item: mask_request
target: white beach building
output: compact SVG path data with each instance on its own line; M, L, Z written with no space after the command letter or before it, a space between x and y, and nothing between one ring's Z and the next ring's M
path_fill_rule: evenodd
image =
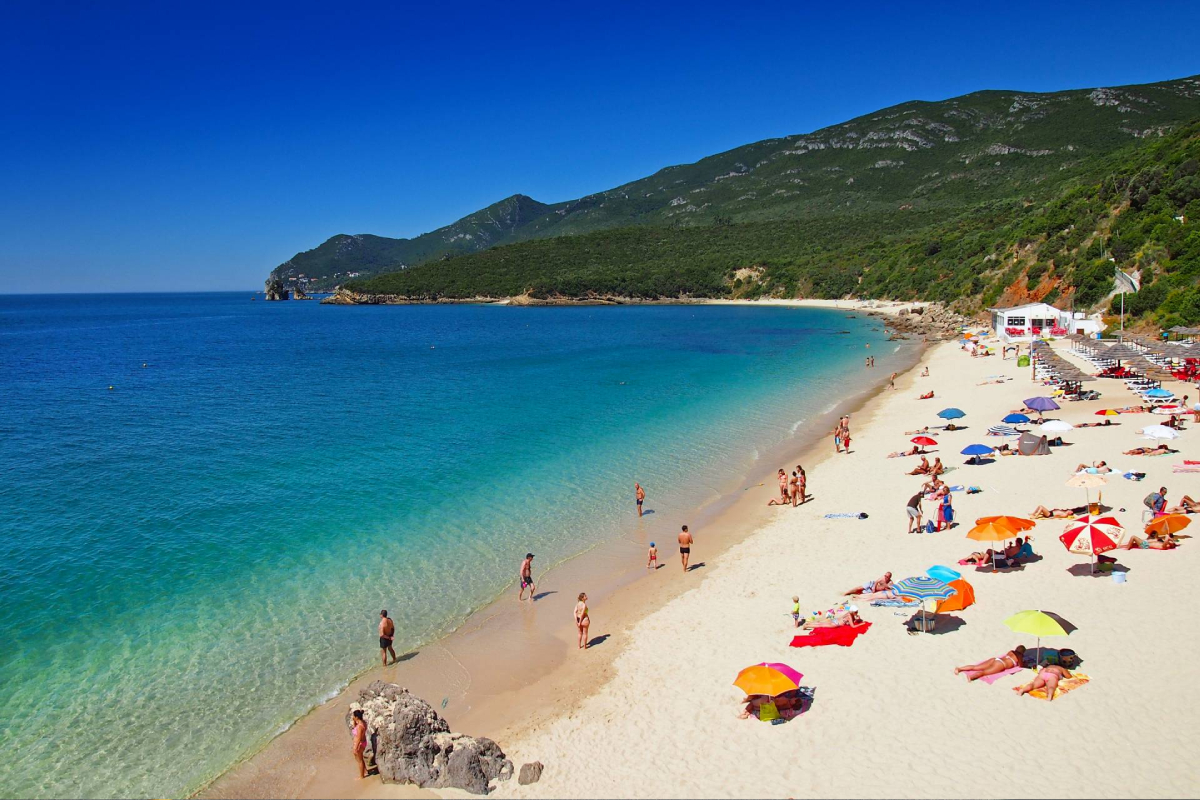
M1082 312L1064 311L1046 303L1030 303L1008 308L991 308L992 326L997 336L1006 341L1026 340L1040 336L1061 336L1080 334L1091 337L1103 329L1103 324L1098 317L1090 317Z

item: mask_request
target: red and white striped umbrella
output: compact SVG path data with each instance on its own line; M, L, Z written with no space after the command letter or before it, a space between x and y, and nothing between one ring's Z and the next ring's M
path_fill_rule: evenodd
M1121 544L1124 532L1118 520L1110 516L1096 517L1085 515L1069 523L1065 531L1059 538L1069 552L1088 555L1094 559L1094 556L1118 548Z

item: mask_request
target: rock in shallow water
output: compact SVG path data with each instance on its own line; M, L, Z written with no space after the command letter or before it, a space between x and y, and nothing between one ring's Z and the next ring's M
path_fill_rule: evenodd
M424 788L458 788L477 794L487 794L491 781L510 779L513 772L513 764L494 741L451 732L447 723L423 700L396 684L376 681L360 692L358 702L352 703L346 718L347 726L351 728L353 711L362 708L368 729L368 749L372 752L382 780L393 783L413 783Z

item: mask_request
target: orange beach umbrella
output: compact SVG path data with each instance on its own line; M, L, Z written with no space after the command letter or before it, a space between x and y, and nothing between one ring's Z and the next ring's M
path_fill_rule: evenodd
M1172 534L1186 528L1191 522L1190 518L1180 514L1171 514L1159 517L1146 525L1145 532L1153 534L1164 535Z
M956 590L955 594L937 603L935 613L961 610L975 603L975 594L972 586L965 579L958 579L947 584Z
M1019 517L1004 515L980 517L976 521L976 525L983 525L989 523L995 523L1002 526L1007 527L1017 533L1034 528L1036 523L1028 519Z

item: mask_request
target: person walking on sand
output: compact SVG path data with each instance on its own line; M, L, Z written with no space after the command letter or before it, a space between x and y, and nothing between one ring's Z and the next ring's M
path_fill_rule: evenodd
M842 445L846 454L850 454L850 442L851 440L849 427L850 423L848 415L842 418Z
M888 388L895 391L895 380L898 373L893 372L889 379L889 383Z
M842 447L842 428L840 419L833 430L833 434L835 447L835 453L841 453Z
M528 588L530 592L530 602L535 601L536 586L533 579L532 572L532 560L535 556L531 553L527 553L521 564L519 572L519 602L524 600L524 591Z
M915 523L917 531L920 532L921 526L922 509L921 504L923 495L920 491L912 497L911 497L907 504L906 510L908 517L908 533L912 534Z
M681 531L678 536L679 550L681 557L682 570L686 573L688 570L691 548L694 542L694 538L690 532L687 525L683 525Z
M588 633L590 625L590 620L589 611L587 605L587 594L582 592L578 596L578 601L574 611L574 618L578 633L578 649L587 649L588 645Z
M381 651L383 666L388 666L388 655L390 654L393 664L396 663L397 657L393 647L395 628L393 620L389 618L387 610L381 610L380 614L379 633L379 644Z
M352 731L352 751L358 765L360 774L359 779L364 779L368 776L365 761L365 751L367 744L367 726L364 719L364 711L356 708L352 715L353 722Z
M638 516L642 518L643 512L643 505L645 498L645 492L639 483L635 482L635 486L636 504Z

